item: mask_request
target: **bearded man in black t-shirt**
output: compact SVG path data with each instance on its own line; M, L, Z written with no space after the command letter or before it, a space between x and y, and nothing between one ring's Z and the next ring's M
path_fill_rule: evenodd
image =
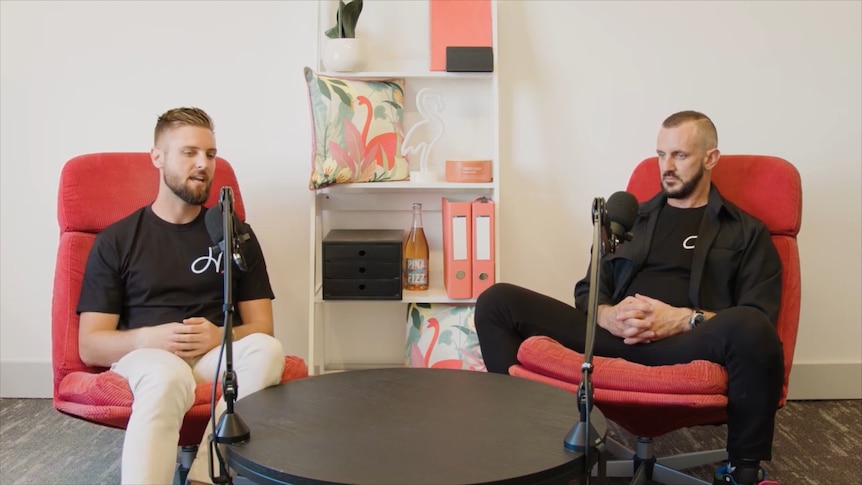
M161 115L156 123L151 159L161 176L156 201L99 232L89 256L77 309L80 316L79 348L82 361L90 367L109 367L127 379L135 398L123 445L121 479L123 484L165 484L173 482L179 433L184 416L194 403L196 383L214 380L223 338L223 266L232 262L215 250L206 227L204 202L208 199L216 165L216 147L212 119L198 108L176 108ZM242 227L251 237L243 246L247 270L235 272L234 297L235 303L233 365L239 383L237 399L280 382L284 361L282 344L273 337L272 290L259 243L248 225ZM208 437L213 431L208 427L188 477L191 483L211 483L208 456ZM225 411L225 401L220 399L215 411L217 417Z
M715 471L715 484L755 485L765 476L758 462L771 459L774 421L783 382L783 351L775 328L781 296L781 262L764 224L721 197L709 176L719 160L716 128L705 114L685 110L666 118L658 132L657 151L662 192L640 205L631 240L604 259L597 291L598 310L594 346L595 355L615 357L646 365L668 365L708 359L728 369L728 464ZM574 350L584 352L590 282L590 270L575 286L575 307L511 284L496 284L481 294L476 304L475 323L485 365L490 372L506 373L516 363L519 345L530 336L545 335Z

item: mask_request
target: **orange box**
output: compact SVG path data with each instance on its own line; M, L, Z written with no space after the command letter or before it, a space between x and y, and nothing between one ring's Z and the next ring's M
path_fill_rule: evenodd
M491 160L447 160L445 165L445 180L448 182L472 183L483 182L492 182L492 171Z

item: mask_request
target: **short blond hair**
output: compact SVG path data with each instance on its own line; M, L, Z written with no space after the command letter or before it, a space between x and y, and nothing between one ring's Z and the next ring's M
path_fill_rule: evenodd
M205 128L214 132L214 125L211 118L206 112L199 108L193 107L182 107L169 110L158 117L154 132L154 144L158 144L159 137L166 131L182 126L195 126Z
M662 124L663 128L675 128L687 122L697 122L700 129L698 134L701 142L706 149L710 149L717 148L718 139L717 136L717 130L714 124L710 118L704 114L693 110L688 110L675 113L666 118Z

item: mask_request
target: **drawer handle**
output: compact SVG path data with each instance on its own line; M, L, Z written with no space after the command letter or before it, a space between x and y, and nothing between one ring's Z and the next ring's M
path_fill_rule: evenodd
M359 269L359 273L364 273L366 272L366 268L364 267L360 267Z
M358 288L360 289L358 290L365 290L366 286L365 284L360 284Z
M364 256L366 255L366 251L364 250L360 250L358 254L360 255L358 256Z

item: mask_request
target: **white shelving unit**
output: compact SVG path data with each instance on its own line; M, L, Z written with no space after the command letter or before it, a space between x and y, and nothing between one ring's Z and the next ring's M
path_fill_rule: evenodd
M447 129L430 154L429 168L437 173L439 182L421 183L407 181L332 185L313 192L310 215L312 228L309 247L312 279L309 289L309 368L312 375L341 370L404 366L407 312L407 304L413 302L438 303L471 303L475 300L449 300L443 285L441 199L468 201L484 196L493 199L498 213L500 206L499 175L499 132L498 111L496 2L492 0L492 14L495 73L454 73L429 71L429 3L424 1L367 0L359 20L357 37L362 36L370 47L368 72L326 73L319 54L317 70L333 76L368 79L405 78L404 133L421 118L415 105L415 94L425 87L440 92L446 104L442 116ZM413 201L423 204L423 223L430 248L430 288L426 291L404 291L401 301L322 300L321 241L331 229L409 229ZM492 159L493 180L489 183L444 183L445 159ZM322 52L325 31L335 19L336 1L319 2L318 53ZM500 280L499 243L496 252L496 276ZM410 159L411 170L418 170L418 156Z

